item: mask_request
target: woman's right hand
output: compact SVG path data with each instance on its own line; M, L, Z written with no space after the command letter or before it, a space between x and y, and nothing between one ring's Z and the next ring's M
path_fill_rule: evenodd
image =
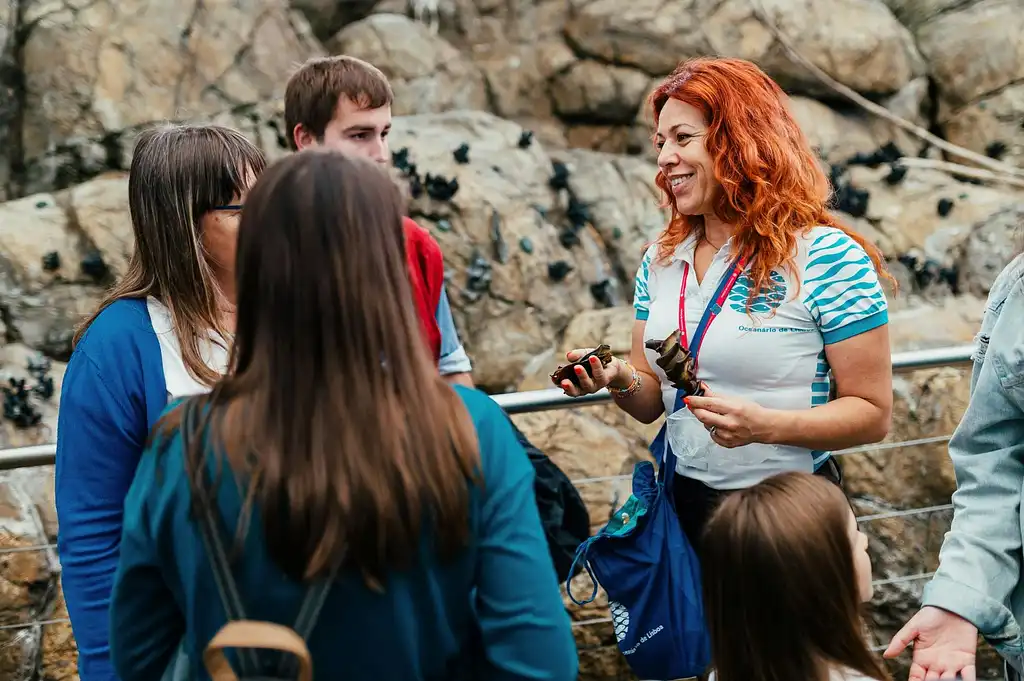
M975 663L978 631L973 624L953 613L936 607L925 606L893 637L883 656L887 658L897 657L908 645L913 644L913 655L909 681L930 681L934 679L953 679L958 672L964 681L976 681Z
M560 386L566 395L574 397L595 393L613 383L615 387L625 388L629 385L620 385L623 381L621 377L624 372L625 364L622 360L615 358L605 368L598 357L592 356L589 361L592 377L588 375L583 366L575 366L574 369L579 383L579 387L574 386L570 380L561 381ZM576 361L594 349L575 349L568 352L566 357L571 363Z

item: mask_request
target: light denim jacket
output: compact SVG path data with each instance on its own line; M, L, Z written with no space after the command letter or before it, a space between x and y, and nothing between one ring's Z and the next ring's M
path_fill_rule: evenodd
M1024 256L1019 256L999 274L990 292L973 358L969 405L949 444L949 452L955 471L958 489L953 495L954 517L941 549L939 570L924 590L923 605L946 609L970 621L1019 674L1024 660L1024 642L1019 622L1024 621L1024 596L1021 501L1024 490Z

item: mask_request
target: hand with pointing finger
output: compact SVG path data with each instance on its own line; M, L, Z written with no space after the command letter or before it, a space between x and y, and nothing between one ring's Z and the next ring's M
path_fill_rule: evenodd
M692 413L709 431L714 442L722 447L729 448L739 447L753 443L769 443L773 428L771 411L752 401L734 397L718 396L706 390L704 396L690 396L683 400Z

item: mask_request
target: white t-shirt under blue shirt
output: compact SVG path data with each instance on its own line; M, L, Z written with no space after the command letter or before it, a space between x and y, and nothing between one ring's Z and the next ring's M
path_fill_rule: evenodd
M797 410L826 404L831 384L824 348L888 323L887 302L876 271L864 249L839 228L816 227L797 237L797 251L792 268L779 268L754 301L750 314L745 310L752 282L746 271L739 277L719 315L708 328L699 353L699 376L715 394L745 398L772 409ZM714 257L701 283L696 280L692 261L698 238L692 236L681 244L666 265L657 262L657 243L648 248L637 271L634 299L637 320L647 320L643 340L664 339L678 327L678 305L685 262L690 265L685 296L685 316L688 338L692 338L705 309L732 261L730 239ZM717 489L738 489L753 485L772 474L792 470L811 472L829 457L829 453L797 447L754 444L728 450L712 442L706 430L686 411L669 420L670 435L693 443L693 452L684 453L677 465L677 472ZM657 353L646 349L646 359L661 381L666 414L672 414L676 392L656 363Z

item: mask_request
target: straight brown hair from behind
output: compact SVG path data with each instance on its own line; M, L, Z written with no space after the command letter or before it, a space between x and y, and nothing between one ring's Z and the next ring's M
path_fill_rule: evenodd
M134 237L134 248L125 274L105 295L97 310L79 326L72 341L75 346L100 312L119 299L152 296L168 308L181 350L183 363L189 374L203 385L211 386L220 376L202 360L201 344L209 338L227 338L229 334L223 326L220 309L222 301L213 271L205 255L200 225L201 218L216 207L232 203L264 169L266 164L264 154L240 132L218 125L190 124L157 126L141 133L134 148L128 181L129 207Z
M319 141L323 141L326 128L335 115L342 98L347 98L363 109L375 109L392 104L394 98L392 89L386 76L376 67L361 59L346 55L315 57L303 63L287 81L285 95L285 124L289 146L292 151L297 149L294 133L296 126L300 124Z
M196 510L213 503L223 461L246 491L238 538L243 539L254 507L258 505L270 558L289 576L300 581L329 575L334 567L355 570L374 588L383 587L388 571L410 568L429 544L444 560L465 546L469 531L469 487L480 473L476 431L458 394L441 379L422 339L406 264L402 201L392 180L372 161L320 149L301 151L273 164L250 191L242 215L237 255L237 322L227 373L208 395L193 397L157 427L161 433L195 420L185 461Z
M775 475L749 488L729 494L713 514L703 535L702 554L703 587L716 681L828 681L830 670L847 668L879 681L890 681L879 659L870 652L865 636L853 551L848 532L850 505L840 488L820 476L792 472Z

